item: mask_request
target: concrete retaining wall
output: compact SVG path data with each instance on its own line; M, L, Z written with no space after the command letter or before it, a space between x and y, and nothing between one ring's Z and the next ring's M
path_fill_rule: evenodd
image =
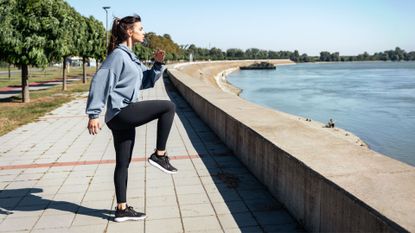
M222 91L197 77L192 77L178 69L169 68L168 73L172 82L197 113L214 131L262 183L266 185L271 192L308 231L319 232L398 232L415 231L415 169L411 166L392 159L338 137L327 129L313 127L295 116L264 108ZM209 63L203 68L208 69Z

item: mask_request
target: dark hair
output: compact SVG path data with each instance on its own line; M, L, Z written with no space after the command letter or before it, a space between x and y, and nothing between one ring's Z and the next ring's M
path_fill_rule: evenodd
M111 33L110 41L107 48L108 54L112 52L116 47L118 45L124 41L129 38L128 37L127 30L133 28L134 23L138 22L142 22L140 16L136 15L132 16L127 16L121 19L117 18L114 19L112 28Z

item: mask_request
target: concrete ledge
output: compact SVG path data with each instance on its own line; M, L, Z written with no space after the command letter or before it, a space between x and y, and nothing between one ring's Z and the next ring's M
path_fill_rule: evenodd
M273 194L307 230L315 232L402 232L415 231L415 168L350 142L344 138L334 136L330 129L316 128L292 115L265 108L246 101L234 95L221 91L210 81L203 78L201 74L211 74L237 66L236 62L207 63L189 64L194 68L186 70L183 66L169 67L168 73L172 82L195 111L250 170Z

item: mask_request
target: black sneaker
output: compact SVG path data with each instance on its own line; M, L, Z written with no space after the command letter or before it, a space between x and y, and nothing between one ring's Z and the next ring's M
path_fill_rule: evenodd
M116 222L133 221L142 220L146 218L146 215L143 213L137 212L130 206L126 206L128 207L123 210L119 210L116 206L116 209L114 221Z
M153 153L148 160L149 163L153 166L160 169L161 170L166 173L173 174L177 173L178 170L170 164L169 159L166 152L164 156L157 156L156 153Z

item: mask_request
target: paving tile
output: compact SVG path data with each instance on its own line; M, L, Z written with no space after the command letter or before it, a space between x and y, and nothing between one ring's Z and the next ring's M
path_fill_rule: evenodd
M168 195L166 196L146 196L147 207L151 207L166 206L177 205L177 200L175 195Z
M17 176L18 178L18 174L12 174L8 175L1 175L0 177L0 181L6 182L10 182L14 181Z
M165 179L149 180L147 180L146 184L147 188L152 188L157 187L155 188L167 186L173 187L173 182L171 178L167 178Z
M107 221L112 221L113 217L107 212L99 211L95 211L97 212L91 212L80 214L76 214L75 218L73 221L72 226L76 226L95 225L105 225L109 222Z
M262 233L263 231L260 227L256 226L252 226L254 227L243 227L239 228L225 229L224 232L227 233Z
M245 202L249 209L249 210L258 212L259 211L268 211L279 210L283 209L283 206L278 202L274 199L270 199L264 198L266 199L256 199L246 200Z
M243 201L231 201L227 202L216 202L212 203L213 206L215 210L218 215L223 214L231 214L247 212L249 211L246 205Z
M201 182L199 177L187 177L189 176L181 177L177 177L177 179L175 175L174 180L174 182L176 186L184 186L197 185L201 185Z
M65 201L70 202L76 204L80 204L84 196L84 194L82 193L69 193L59 194L59 193L55 195L53 199L55 201Z
M36 186L61 186L63 183L65 179L65 177L57 178L48 179L43 177L43 178L39 180L36 184Z
M252 226L257 226L258 224L255 220L251 213L247 212L243 212L245 213L237 213L218 215L218 218L223 228L225 229L240 228Z
M267 191L265 189L262 189L258 190L247 190L239 191L239 193L243 200L247 201L248 200L259 200L257 199L271 200L273 199L272 195Z
M144 221L126 221L128 222L123 222L119 223L115 222L109 222L108 227L106 232L109 233L131 232L142 233L144 232Z
M222 232L221 226L220 225L216 217L217 216L205 216L201 217L184 217L183 220L184 228L186 232L199 231L211 231Z
M98 200L94 201L94 200L87 201L83 201L80 205L78 212L93 212L97 210L110 209L112 209L113 198L109 198L105 200Z
M18 181L10 183L9 184L7 187L8 190L17 189L25 189L33 187L34 185L38 183L38 181L36 180L30 180L28 181Z
M61 201L54 201L50 203L45 210L44 216L45 215L53 215L54 213L58 214L62 213L63 214L76 213L79 209L81 206L77 204L71 202Z
M20 202L18 204L19 207L26 206L38 206L38 208L43 208L47 206L52 202L50 201L52 200L48 199L53 197L53 195L43 195L42 197L34 195L26 195L28 196L24 196Z
M0 215L0 217L2 216L9 218L31 217L40 217L44 211L44 208L38 208L38 206L25 206L23 207L17 207L8 209L6 208L2 208L2 212L3 210L5 212L4 215Z
M203 193L189 194L178 195L179 204L182 206L187 205L202 204L206 204L211 202L210 201L207 195L203 191Z
M88 191L88 192L103 191L111 191L115 192L115 190L113 182L110 183L106 182L107 183L95 183L90 185Z
M190 205L180 206L180 209L183 217L187 217L204 216L214 216L215 214L215 213L211 205L209 204L198 204L194 205Z
M204 188L200 185L188 185L186 186L176 186L176 190L178 195L192 194L203 193L205 192Z
M56 194L61 187L61 185L52 185L44 186L36 185L32 188L36 189L40 189L40 193L43 195L51 195Z
M105 232L105 229L107 225L107 223L103 224L97 225L88 225L84 226L72 225L69 229L65 230L69 233L78 233L82 232L87 233L98 233Z
M147 219L150 220L162 219L171 218L180 218L180 216L179 209L177 205L172 205L174 206L167 206L151 207L147 207L146 211Z
M175 191L174 187L154 187L150 188L147 188L146 191L146 195L149 196L153 196L153 197L157 196L174 195L175 195Z
M265 232L276 233L291 233L302 232L306 232L304 229L295 224L281 224L277 225L266 225L262 226Z
M114 197L115 193L115 191L114 190L102 191L92 191L88 190L82 200L85 202L86 201L98 201L111 199Z
M264 225L269 225L284 224L288 224L290 223L295 224L295 221L286 211L282 210L278 210L276 211L252 212L259 223L259 224Z
M212 202L223 202L236 201L240 201L242 200L239 195L235 190L230 189L227 189L223 190L219 190L215 192L212 192L208 193L209 197Z
M34 227L34 229L54 228L59 228L63 227L64 228L68 228L71 224L75 216L75 214L67 214L63 215L53 215L41 216L41 217Z
M183 228L182 223L180 218L172 218L168 219L150 220L146 220L146 232L153 233L151 232L158 233L181 233L183 232Z
M11 208L15 207L19 203L22 198L23 197L8 197L6 198L0 198L0 207L5 208Z
M136 211L140 211L143 212L144 210L145 202L144 197L138 198L128 198L127 196L127 204L133 207ZM113 208L111 209L114 209L116 205L116 201L114 198Z
M66 185L62 185L57 193L85 193L88 188L88 186L81 184L83 185L72 185L64 184Z
M11 218L6 218L0 225L0 231L9 231L13 232L18 231L22 231L26 230L27 231L31 229L36 223L39 217L37 216L33 217L29 217Z

